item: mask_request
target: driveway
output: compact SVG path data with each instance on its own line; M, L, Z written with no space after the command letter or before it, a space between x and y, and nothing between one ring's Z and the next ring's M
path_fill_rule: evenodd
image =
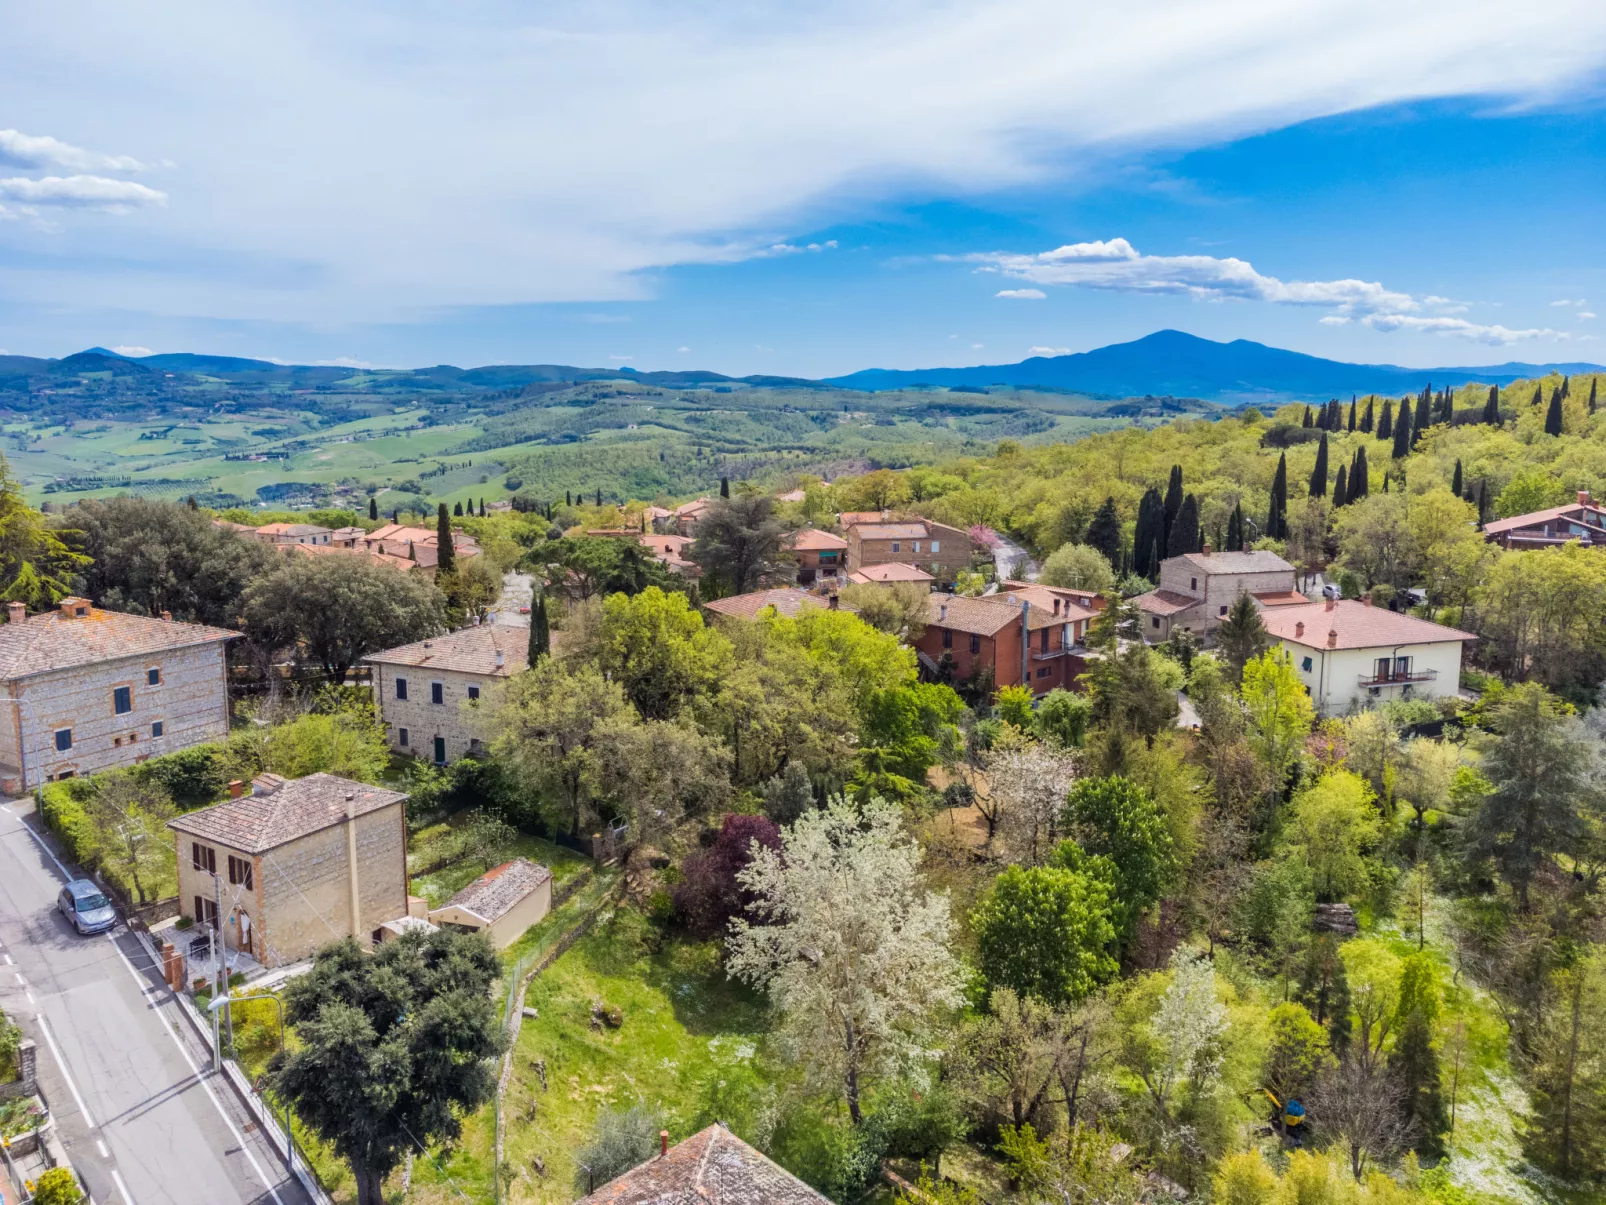
M306 1195L268 1145L221 1077L211 1074L208 1052L178 1010L186 1007L163 984L142 944L121 925L108 934L83 938L57 913L54 901L67 872L22 817L32 813L32 801L0 804L0 1008L37 1043L39 1077L60 1137L96 1202L134 1205L311 1205Z

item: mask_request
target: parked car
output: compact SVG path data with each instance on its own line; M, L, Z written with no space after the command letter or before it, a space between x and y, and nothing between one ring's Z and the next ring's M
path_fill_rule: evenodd
M58 897L58 910L83 936L111 930L116 920L116 913L111 903L96 884L89 880L73 880L62 889Z

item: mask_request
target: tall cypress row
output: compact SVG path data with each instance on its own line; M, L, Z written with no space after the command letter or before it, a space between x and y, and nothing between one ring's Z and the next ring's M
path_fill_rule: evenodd
M1553 389L1545 419L1545 432L1550 435L1559 436L1563 433L1563 418L1562 395L1559 387Z
M1175 554L1169 548L1167 542L1170 531L1183 502L1183 474L1181 465L1172 465L1164 499L1160 530L1158 536L1161 559L1165 559Z
M1344 506L1347 500L1347 467L1341 464L1338 469L1333 489L1332 502L1334 509Z
M1399 459L1408 455L1411 449L1412 437L1411 408L1402 400L1400 411L1394 426L1392 453L1393 458Z
M1280 455L1272 487L1268 519L1267 535L1275 539L1285 539L1287 534L1287 476L1286 453Z
M1393 418L1393 406L1392 399L1385 399L1380 417L1377 425L1375 434L1378 439L1390 439L1393 434L1394 425Z
M1198 500L1191 494L1187 494L1169 533L1166 543L1172 557L1201 551Z
M1241 506L1240 502L1235 504L1234 509L1229 518L1225 542L1225 551L1241 551L1243 547L1243 524Z
M1417 403L1415 415L1412 425L1411 445L1413 449L1419 441L1423 432L1432 424L1430 405L1431 394L1425 390L1419 398Z
M1499 390L1497 385L1490 385L1487 398L1483 413L1482 422L1488 425L1499 426L1501 422L1499 407Z
M1458 498L1462 496L1463 490L1463 467L1461 459L1457 458L1454 466L1452 484L1452 491Z
M1357 403L1355 395L1352 394L1352 400L1349 407L1347 428L1350 433L1357 431Z
M1357 448L1347 484L1347 502L1351 502L1367 497L1369 493L1369 470L1366 447L1364 444Z
M437 518L437 566L441 572L452 572L455 566L455 548L452 535L451 518L446 505L443 501L439 504Z
M1308 493L1312 497L1323 497L1327 495L1329 449L1328 434L1324 432L1319 443L1315 463L1310 480Z
M1311 408L1307 403L1304 408L1302 424L1302 428L1309 429L1313 427L1313 418Z
M1374 429L1374 416L1375 396L1369 396L1368 402L1359 430L1364 433L1371 434Z

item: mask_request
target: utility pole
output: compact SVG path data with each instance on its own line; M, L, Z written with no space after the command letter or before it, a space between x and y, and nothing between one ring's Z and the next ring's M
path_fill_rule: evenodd
M213 922L212 948L214 961L214 1000L228 999L228 995L224 956L221 877L214 873L215 908ZM214 1012L213 1072L221 1072L222 1067L221 1046L221 1018L218 1012ZM230 1024L230 1035L232 1041L232 1018Z

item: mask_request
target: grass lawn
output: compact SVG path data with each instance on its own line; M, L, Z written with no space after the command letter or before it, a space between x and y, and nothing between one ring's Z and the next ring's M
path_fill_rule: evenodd
M409 891L427 899L431 908L440 907L453 895L496 864L477 854L469 853L441 869L415 876L412 869L432 866L449 853L460 826L467 822L469 812L459 812L441 822L419 830L411 838L409 848ZM501 860L522 857L550 868L556 885L590 865L590 859L574 851L534 836L520 834Z

